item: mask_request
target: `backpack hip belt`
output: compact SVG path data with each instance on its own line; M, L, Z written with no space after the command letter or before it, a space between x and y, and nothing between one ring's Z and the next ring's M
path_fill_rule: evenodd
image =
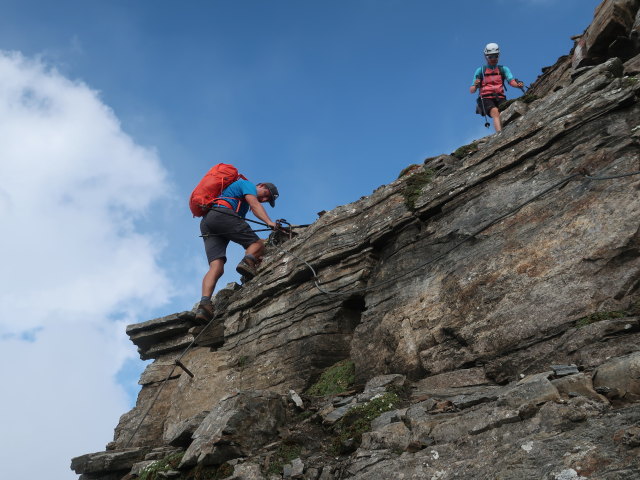
M242 201L241 199L233 197L217 197L219 198L215 198L213 202L210 206L210 208L219 207L223 208L227 208L237 213L239 212ZM234 209L231 203L226 200L223 199L226 198L232 198L239 201L236 209L234 211Z

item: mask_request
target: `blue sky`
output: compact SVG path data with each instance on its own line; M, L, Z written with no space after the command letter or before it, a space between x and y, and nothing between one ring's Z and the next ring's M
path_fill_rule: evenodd
M57 442L42 434L43 442L56 443L47 465L59 468L56 478L72 478L67 470L69 457L105 447L119 418L135 401L137 378L143 365L124 333L125 325L191 308L199 297L199 284L207 266L196 221L186 207L190 192L209 167L218 162L234 163L250 180L275 182L282 194L271 216L302 224L314 222L317 212L353 201L396 178L401 169L490 133L474 110L474 97L467 92L474 70L483 63L482 48L488 42L500 43L503 62L527 85L573 46L570 37L581 33L591 21L598 0L506 0L435 2L408 0L333 0L318 2L294 0L198 1L58 1L3 0L0 30L0 214L6 233L0 244L3 266L0 327L0 356L5 362L20 361L23 369L10 375L8 383L14 385L2 409L16 419L43 405L35 400L55 388L57 415L36 416L42 430L59 431L63 423L81 425L73 436ZM15 457L35 442L27 433L1 449ZM230 267L240 258L240 247L230 248ZM38 185L36 197L25 195L24 184ZM238 279L231 267L219 285ZM519 96L519 90L508 89L508 97Z

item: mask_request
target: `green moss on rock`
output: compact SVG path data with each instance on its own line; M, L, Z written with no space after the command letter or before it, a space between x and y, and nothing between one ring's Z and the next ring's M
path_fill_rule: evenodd
M143 469L139 477L142 480L156 480L158 478L158 473L176 469L180 463L184 454L182 451L168 456L149 465Z
M300 456L302 452L302 447L295 443L291 443L283 442L278 448L271 458L265 472L268 476L273 474L280 475L283 473L284 466Z
M413 164L406 167L399 173L398 178L400 178L416 170L420 169L423 166L419 164Z
M429 168L422 167L422 169L412 174L407 178L405 187L403 191L406 206L410 210L415 210L415 203L421 194L423 187L431 182L435 176L435 171Z
M355 380L355 366L353 362L347 359L339 362L324 370L317 382L308 389L306 393L313 396L321 396L337 394L348 390L353 384Z
M479 148L477 142L472 142L472 143L460 147L454 151L451 155L459 159L461 159L478 151Z
M601 321L618 318L623 318L627 316L627 312L623 311L610 311L606 312L597 312L581 318L576 321L575 326L579 328Z
M233 474L233 467L226 463L218 466L204 466L199 464L195 467L188 470L180 471L180 476L172 478L176 480L222 480L229 477ZM161 480L166 477L159 474L173 470L176 471L182 459L184 452L180 452L166 457L151 464L142 470L138 478L141 480Z
M340 419L334 426L334 430L336 437L333 447L334 453L345 453L351 449L355 449L361 444L362 438L362 434L371 430L371 422L383 413L397 408L401 401L397 394L390 392L386 393L374 398L364 405L359 405L350 409L345 416Z

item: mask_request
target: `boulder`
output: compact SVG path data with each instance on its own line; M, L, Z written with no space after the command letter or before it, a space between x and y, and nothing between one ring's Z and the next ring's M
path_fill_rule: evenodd
M626 402L636 402L640 401L640 351L620 358L613 359L597 368L593 375L593 385L597 391L602 391L608 398L619 401Z
M197 464L210 465L219 465L231 459L246 455L253 450L267 444L277 437L279 427L283 425L286 418L285 403L280 395L265 391L245 391L229 397L219 402L205 418L193 434L193 440L184 455L180 467L189 467Z
M575 49L572 64L574 69L581 66L599 63L613 56L633 56L634 48L630 39L640 4L637 0L604 0L596 9L594 20L580 39Z
M283 473L283 478L288 479L288 478L293 479L301 479L304 471L304 464L300 458L295 458L297 459L293 459L291 463L284 466Z
M582 396L598 402L608 403L607 398L597 393L593 387L591 376L583 373L577 373L579 374L570 375L560 378L551 380L551 382L558 392L563 398Z
M548 379L552 372L545 372L538 374L528 376L518 382L515 386L499 397L498 404L517 409L530 405L534 406L542 404L549 401L560 401L559 391Z
M141 448L134 448L117 451L92 453L73 458L71 462L71 469L78 474L94 474L116 472L122 472L126 473L137 463L144 460L145 455L149 452L150 448L143 447Z

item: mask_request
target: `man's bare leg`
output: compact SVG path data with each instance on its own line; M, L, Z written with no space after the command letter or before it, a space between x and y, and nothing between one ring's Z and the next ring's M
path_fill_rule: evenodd
M210 264L208 272L205 275L202 282L202 297L211 297L216 286L217 282L224 272L224 259L220 258L219 259L213 260Z
M494 127L496 132L500 132L502 128L499 109L495 107L493 107L490 111L490 115L493 120Z

